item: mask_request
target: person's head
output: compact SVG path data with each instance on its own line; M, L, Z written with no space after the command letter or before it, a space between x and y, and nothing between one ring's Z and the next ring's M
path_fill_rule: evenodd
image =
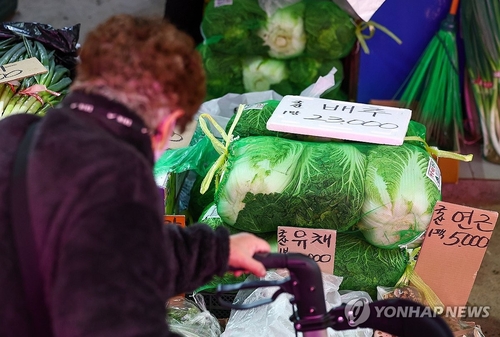
M140 116L151 131L155 131L156 135L152 137L153 147L162 146L157 143L169 139L175 120L182 130L197 111L205 96L205 76L200 55L196 50L192 38L161 18L137 17L123 14L113 16L88 33L80 51L80 62L77 66L75 80L72 88L100 94L124 104Z

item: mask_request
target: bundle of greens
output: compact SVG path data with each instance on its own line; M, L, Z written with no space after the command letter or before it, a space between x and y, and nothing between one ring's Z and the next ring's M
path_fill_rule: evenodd
M258 33L266 23L267 15L259 5L258 0L239 0L231 1L230 4L219 5L219 1L212 0L206 5L203 19L201 25L202 33L205 38L204 43L211 45L212 49L218 52L227 54L246 55L264 55L268 52L268 48L264 44Z
M353 19L341 8L333 1L329 0L320 1L316 0L303 0L306 4L304 15L304 27L307 37L307 42L305 51L306 55L315 58L338 59L342 58L348 55L355 43L356 39L355 29L356 29Z
M48 71L42 74L26 77L20 81L14 81L0 84L0 116L3 118L15 113L27 113L43 115L47 109L61 101L64 96L68 91L71 83L70 72L66 67L60 64L56 64L55 51L46 49L44 45L38 41L24 37L19 39L12 37L4 40L0 42L0 66L24 60L30 58L37 58Z
M215 199L218 209L218 213L224 222L238 229L254 233L275 232L279 225L333 229L340 231L348 230L358 221L363 201L366 156L350 143L330 142L319 143L291 140L278 137L260 136L240 138L232 143L222 180L216 190Z
M210 45L201 45L197 48L202 56L207 79L207 100L220 97L228 93L241 93L273 90L281 95L297 95L316 81L321 76L327 75L334 67L337 71L334 76L336 85L320 97L331 99L343 99L344 97L340 89L344 76L344 68L341 60L337 59L314 58L305 56L299 56L285 60L256 55L252 56L244 55L240 56L215 52Z
M206 74L207 100L221 97L228 93L244 93L245 89L243 81L242 60L238 55L230 54L226 54L214 51L212 46L203 44L198 46L198 50L202 57L204 69Z
M462 0L461 18L463 22L462 28L465 50L465 59L468 76L473 92L473 99L479 114L482 136L482 152L485 159L491 162L500 164L500 43L500 5L498 1L487 0L483 1Z
M365 241L364 238L356 233L337 233L334 267L334 275L344 277L339 289L342 290L365 291L369 293L372 298L376 298L377 286L394 287L403 274L409 261L409 256L407 252L398 248L392 249L382 249L372 245Z
M213 184L210 193L214 195L223 221L236 228L257 233L275 230L273 223L294 226L333 228L342 231L350 228L353 222L369 243L381 248L390 249L401 246L417 246L421 243L419 239L429 224L435 203L441 199L441 180L439 168L424 146L425 126L413 121L409 124L406 136L415 138L406 141L400 146L392 146L354 142L342 142L332 139L271 131L266 128L267 122L279 104L279 100L270 100L245 106L242 110L237 124L233 126L235 118L231 118L226 126L226 132L233 127L232 135L239 139L231 144L222 180L217 191ZM349 214L342 219L344 223L339 226L336 214Z
M302 55L322 59L338 59L347 55L354 45L356 38L356 25L350 16L332 0L325 0L276 1L275 7L272 12L261 7L258 0L234 0L230 4L218 5L218 1L212 0L207 5L201 26L205 39L204 43L210 45L216 51L228 54L259 56L266 56L278 59L286 59Z

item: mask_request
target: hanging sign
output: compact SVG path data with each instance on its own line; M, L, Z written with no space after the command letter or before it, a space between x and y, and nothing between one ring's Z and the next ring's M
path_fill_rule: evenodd
M347 140L390 145L401 145L406 134L411 116L411 110L407 109L324 99L290 95L283 98L268 121L267 126L268 130Z

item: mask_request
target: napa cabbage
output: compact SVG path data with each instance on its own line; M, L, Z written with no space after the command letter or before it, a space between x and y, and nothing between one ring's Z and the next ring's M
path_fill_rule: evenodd
M279 8L269 17L265 26L258 32L259 36L264 40L264 45L269 46L269 56L278 59L284 59L294 57L303 53L306 45L306 35L304 29L304 20L303 18L305 5L302 1L294 4Z
M265 25L268 17L266 12L260 6L257 0L243 0L233 1L229 4L220 5L214 0L210 0L205 8L201 28L202 34L204 38L204 44L208 44L215 50L226 54L243 55L267 55L269 47L264 44L258 33Z
M407 143L400 146L379 146L372 148L368 154L368 163L366 169L365 194L362 209L363 215L358 226L368 242L378 247L391 248L401 245L407 245L419 237L426 229L430 222L434 207L437 201L441 199L441 181L439 168L434 160L423 148Z
M233 141L229 149L228 160L215 196L218 213L223 221L233 227L246 231L256 233L273 232L281 225L302 227L335 229L343 232L352 227L359 219L363 199L366 158L356 147L348 143L334 142L307 142L267 136L250 136Z
M269 90L272 84L279 83L288 77L288 71L285 62L269 58L265 58L258 56L245 58L243 61L243 67L242 71L243 77L243 82L245 90L249 92L264 91Z
M329 0L303 0L306 4L304 15L304 27L307 37L307 42L305 51L305 55L316 58L339 59L347 56L352 49L356 41L356 26L353 20L349 15L333 1Z

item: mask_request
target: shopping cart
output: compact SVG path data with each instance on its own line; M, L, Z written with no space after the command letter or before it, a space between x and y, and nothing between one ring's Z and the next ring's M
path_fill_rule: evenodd
M267 269L284 268L289 270L289 276L281 280L269 280L247 281L241 283L220 285L217 288L216 295L221 305L232 309L241 310L250 309L273 302L280 294L287 293L292 295L291 301L294 311L290 319L294 326L296 333L301 332L303 337L328 337L327 329L331 328L338 331L360 328L370 328L381 331L400 337L409 337L434 336L453 337L452 332L442 318L436 315L429 315L425 307L415 302L402 299L390 299L371 302L363 299L352 301L327 311L326 306L321 271L318 264L304 254L296 253L281 254L277 253L266 253L253 256L258 260L262 262ZM231 293L244 289L255 289L265 287L280 287L271 297L250 303L236 304L224 300L224 294ZM394 313L406 313L401 315L379 315L390 307Z

